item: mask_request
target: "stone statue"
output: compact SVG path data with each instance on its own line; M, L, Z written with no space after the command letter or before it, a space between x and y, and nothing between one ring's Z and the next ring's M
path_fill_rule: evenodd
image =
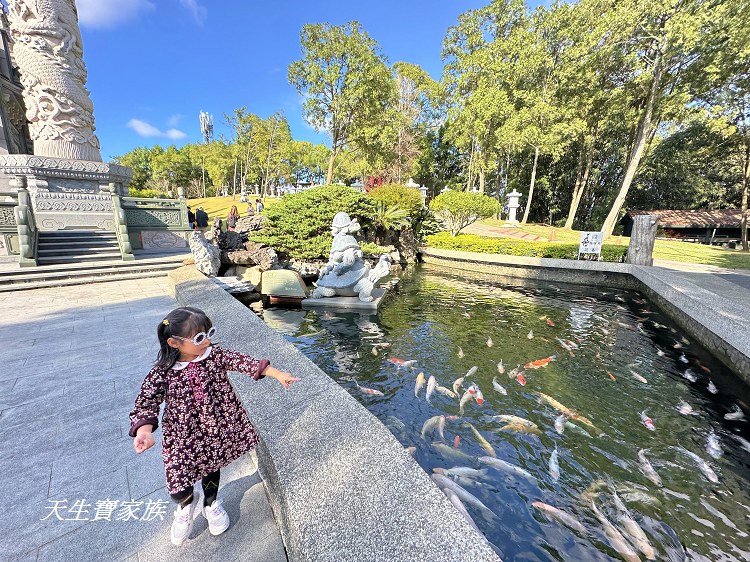
M373 300L372 291L376 282L390 272L390 256L383 254L374 269L362 259L362 252L358 243L353 234L361 230L357 219L351 219L347 213L341 212L334 217L332 228L332 232L334 236L328 264L322 268L315 289L312 294L312 298L317 298L337 296L358 296L361 301L368 302Z
M85 85L87 74L83 59L83 53L75 0L8 0L10 29L14 40L13 54L20 71L30 135L34 145L34 153L38 156L66 159L101 162L100 143L94 132L93 104Z
M214 277L218 275L220 266L220 252L218 247L208 242L201 231L193 231L189 238L189 245L195 261L195 266L198 271L209 277Z

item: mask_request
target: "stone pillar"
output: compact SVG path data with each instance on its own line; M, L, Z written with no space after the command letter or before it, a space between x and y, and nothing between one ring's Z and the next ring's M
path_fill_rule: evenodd
M9 0L9 21L14 43L13 54L20 71L30 135L34 143L34 155L55 158L101 162L100 143L94 132L93 104L85 85L87 77L76 8L74 0Z
M507 205L508 209L508 217L506 222L513 225L519 223L516 216L517 210L520 207L519 200L522 194L514 189L512 192L506 195L508 201Z

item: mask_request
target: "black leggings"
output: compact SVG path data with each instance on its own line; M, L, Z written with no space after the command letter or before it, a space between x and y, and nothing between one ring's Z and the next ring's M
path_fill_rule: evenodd
M210 473L201 480L202 487L204 492L204 505L209 507L216 499L219 486L220 474L220 470ZM191 504L193 500L193 486L174 494L171 494L171 498L183 508Z

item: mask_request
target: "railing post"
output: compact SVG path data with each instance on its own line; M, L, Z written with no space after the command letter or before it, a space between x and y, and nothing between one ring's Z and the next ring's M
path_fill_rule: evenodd
M115 230L123 261L127 261L134 260L133 250L129 238L127 227L127 220L122 206L116 183L109 183L109 189L112 199L112 204L115 226Z
M27 178L24 176L15 176L10 179L9 184L17 189L18 205L14 207L14 213L19 239L19 265L22 267L37 265L37 232L29 193L27 189Z

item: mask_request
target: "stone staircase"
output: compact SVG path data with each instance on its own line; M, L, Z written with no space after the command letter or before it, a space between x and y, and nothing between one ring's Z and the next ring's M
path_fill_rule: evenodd
M76 231L58 230L60 231L39 232L37 264L44 265L89 262L107 260L121 260L121 254L115 232L110 232L94 230L82 230Z

